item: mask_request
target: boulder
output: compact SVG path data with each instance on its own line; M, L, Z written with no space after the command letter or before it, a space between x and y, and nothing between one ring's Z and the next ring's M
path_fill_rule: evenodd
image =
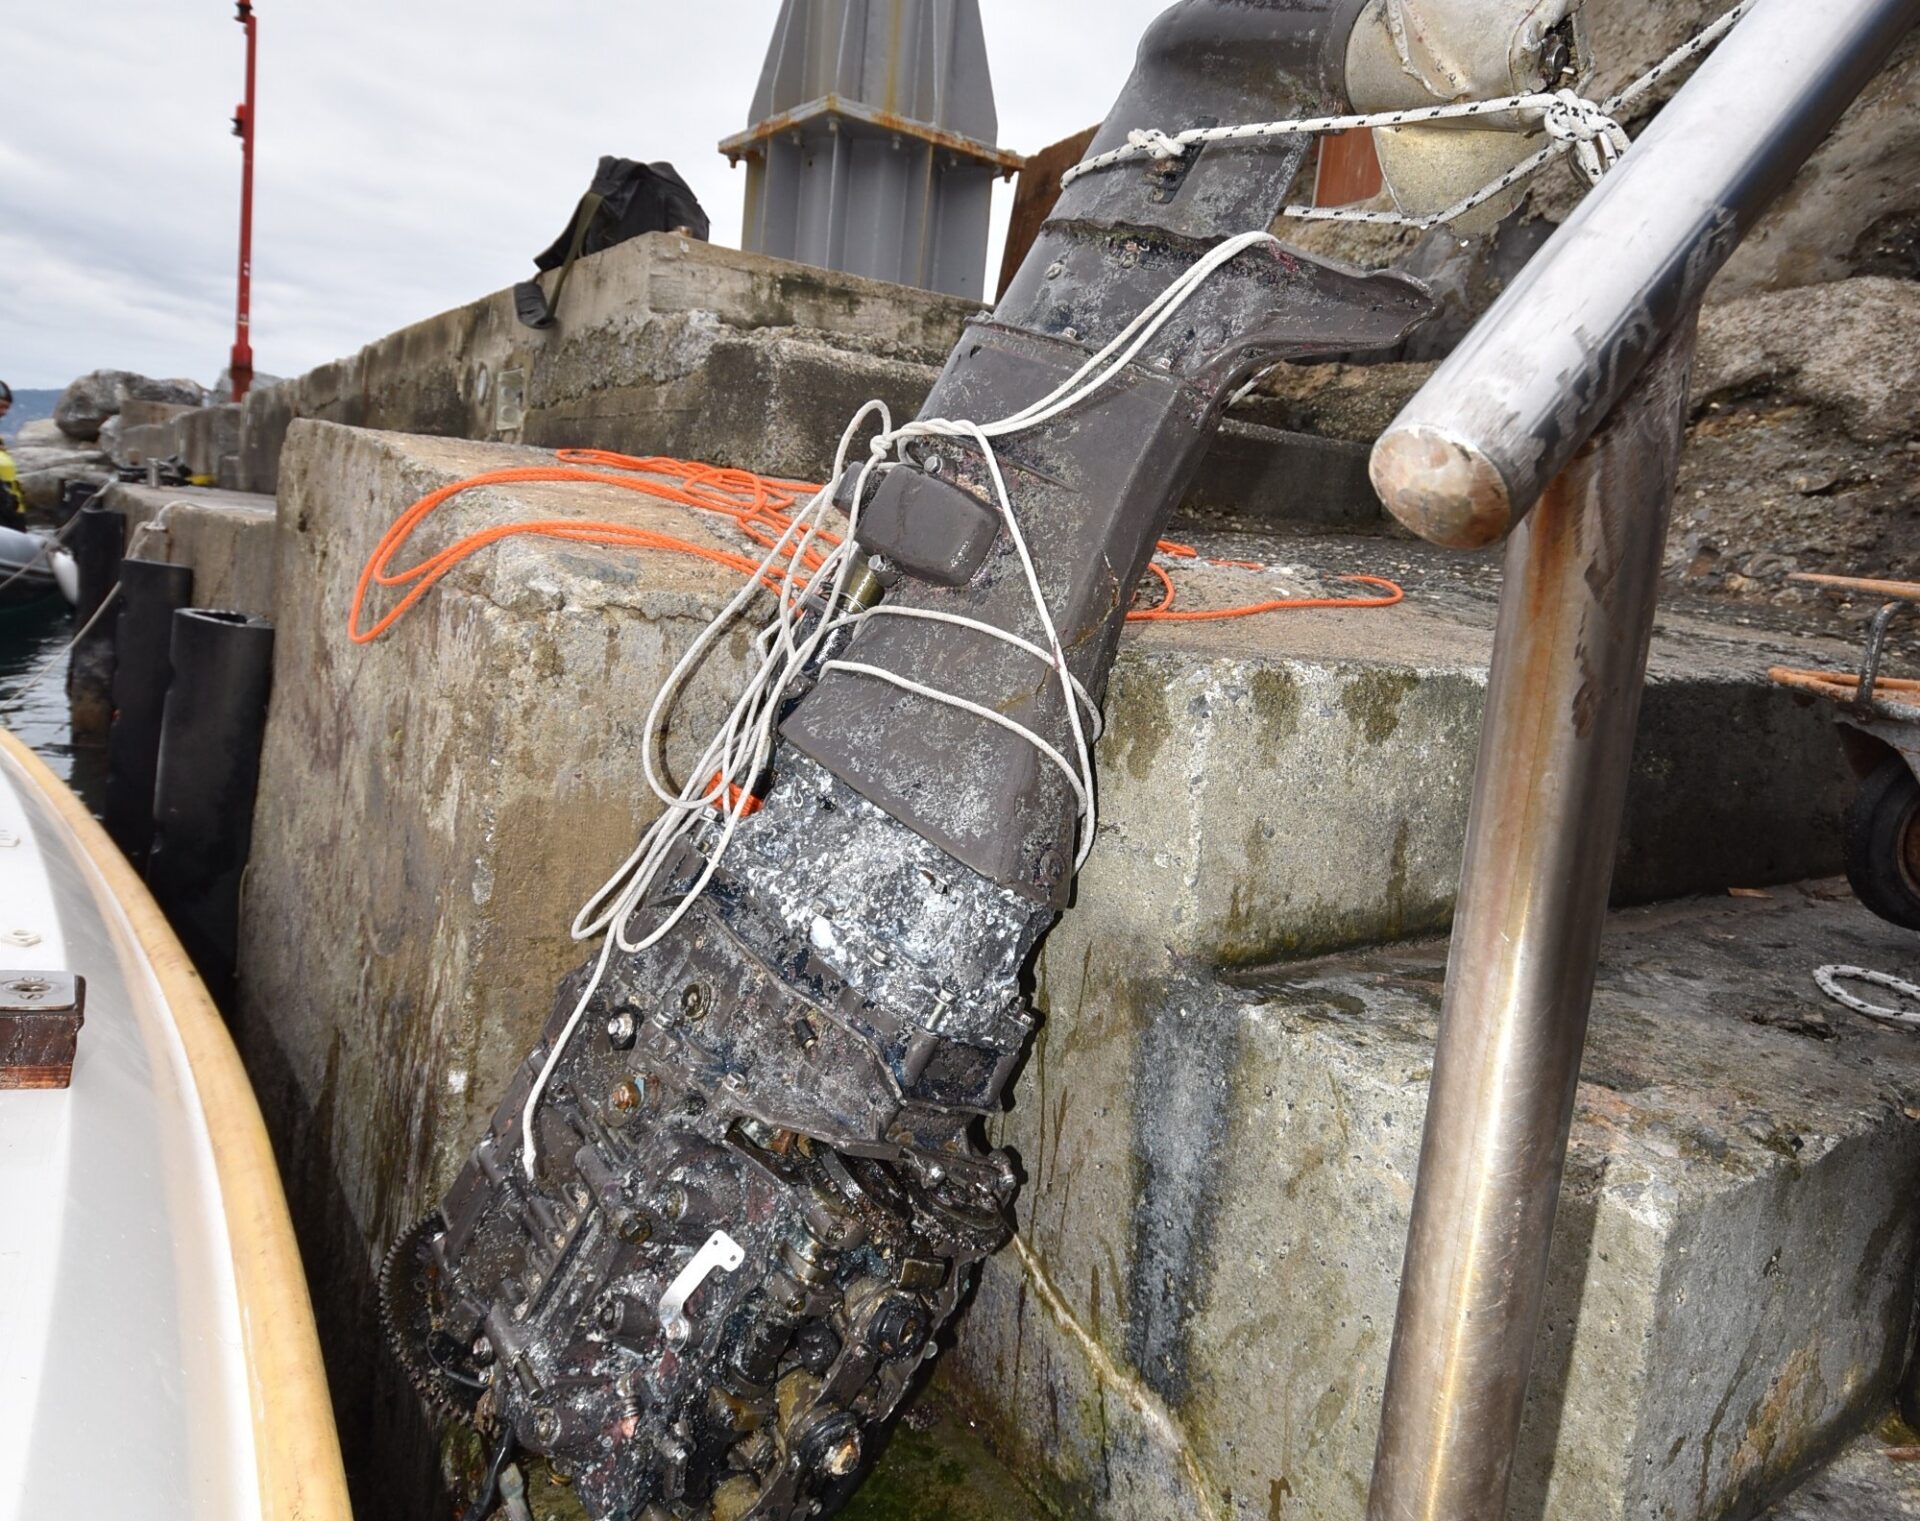
M63 481L85 480L97 486L115 477L111 459L99 450L69 446L21 447L12 450L23 496L29 510L51 514L58 507Z
M64 447L68 441L52 419L40 419L22 425L14 436L12 447L18 449L55 447Z
M1698 588L1798 602L1814 595L1786 581L1796 570L1911 578L1920 574L1920 283L1882 277L1865 277L1791 291L1755 294L1704 310L1692 392L1693 416L1680 476L1667 565L1669 576ZM1868 601L1854 610L1864 619L1875 609Z
M233 403L231 368L222 368L214 386L207 394L206 401L208 405L220 405ZM260 392L285 383L283 377L256 372L251 383L250 392Z
M205 393L198 383L187 379L155 379L120 370L99 370L83 376L71 383L56 404L54 418L61 431L72 440L90 442L98 438L103 423L119 413L128 399L196 408L204 403Z

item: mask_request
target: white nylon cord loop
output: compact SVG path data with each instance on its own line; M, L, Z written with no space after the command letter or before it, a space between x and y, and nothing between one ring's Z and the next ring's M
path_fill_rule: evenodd
M1920 986L1889 974L1852 965L1830 965L1819 968L1814 975L1816 983L1831 999L1852 1010L1882 1022L1910 1029L1920 1028ZM1883 988L1911 1002L1908 1008L1892 1007L1871 1003L1845 990L1841 983L1849 980Z
M1582 169L1590 183L1596 184L1630 146L1630 140L1624 128L1601 106L1567 88L1555 93L1554 103L1543 110L1542 125L1549 137L1572 148Z

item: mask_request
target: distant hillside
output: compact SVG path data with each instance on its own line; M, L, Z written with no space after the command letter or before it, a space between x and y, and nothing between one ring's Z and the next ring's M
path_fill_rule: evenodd
M51 418L61 391L52 389L16 389L13 393L13 406L4 418L0 420L0 437L13 438L20 428L30 422Z

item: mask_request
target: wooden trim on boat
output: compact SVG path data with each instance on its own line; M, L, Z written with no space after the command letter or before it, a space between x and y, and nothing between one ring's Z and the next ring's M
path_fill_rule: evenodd
M223 1019L143 882L69 788L11 733L0 728L0 751L51 804L123 911L163 991L190 1064L215 1158L229 1237L248 1363L262 1515L268 1521L352 1521L334 1418L307 1283L276 1162L253 1088Z

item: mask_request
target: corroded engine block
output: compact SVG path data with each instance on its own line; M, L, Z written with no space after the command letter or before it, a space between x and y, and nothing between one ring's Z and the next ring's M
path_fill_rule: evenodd
M1275 360L1391 345L1432 309L1424 288L1394 275L1362 275L1285 251L1263 236L1306 151L1297 139L1211 147L1145 170L1072 183L995 313L972 324L927 403L926 417L1000 419L1054 393L1227 237L1248 231L1088 403L1003 436L990 459L982 436L908 449L873 490L856 537L895 617L871 617L804 675L762 779L764 806L741 822L707 889L656 948L612 957L578 1033L565 1038L588 974L572 981L438 1215L395 1249L385 1288L396 1343L428 1397L474 1420L496 1443L495 1477L516 1447L549 1457L594 1517L628 1521L791 1521L837 1508L987 1256L1006 1240L1018 1166L983 1145L981 1120L1002 1106L1033 1029L1021 978L1071 890L1079 783L1048 762L1075 749L1060 675L1039 662L1054 631L1077 693L1098 704L1135 587L1234 390ZM1094 153L1124 141L1129 123L1267 120L1333 106L1354 0L1184 0L1155 25ZM637 912L630 944L680 908L719 846L696 835Z
M1010 1159L977 1144L977 1120L996 1103L1032 1029L1016 978L1049 915L961 869L818 767L795 759L678 935L651 951L616 959L537 1110L538 1181L522 1168L521 1117L529 1091L577 1001L582 979L563 985L546 1038L521 1068L490 1129L426 1230L402 1245L390 1269L390 1313L424 1393L555 1462L596 1517L800 1517L844 1499L875 1428L893 1414L983 1258L1003 1244L1016 1176ZM695 874L691 860L661 890L670 902ZM974 953L968 968L944 959L956 944Z

